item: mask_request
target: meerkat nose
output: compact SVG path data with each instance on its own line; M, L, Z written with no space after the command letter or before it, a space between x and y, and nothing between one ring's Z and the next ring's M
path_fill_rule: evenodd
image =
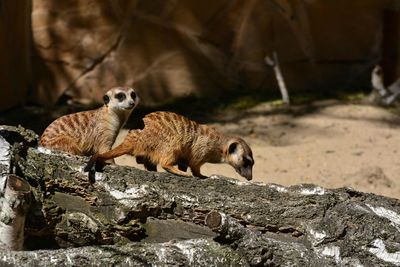
M129 101L128 103L129 107L133 108L135 106L135 102L133 101Z

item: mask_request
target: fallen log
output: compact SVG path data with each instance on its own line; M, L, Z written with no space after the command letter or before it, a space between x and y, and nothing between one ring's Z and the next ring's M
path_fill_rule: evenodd
M145 246L147 235L165 235L153 244L160 249L174 239L207 240L206 247L223 249L231 257L235 255L244 260L243 266L262 264L303 266L309 264L323 266L387 266L400 264L397 247L400 247L400 201L376 195L363 193L347 188L329 190L313 185L300 185L285 187L279 185L240 181L218 176L200 180L194 177L181 177L165 173L149 172L127 167L108 165L100 172L94 173L95 183L91 184L83 170L88 158L71 156L28 145L21 145L19 141L14 143L10 142L14 156L12 162L16 173L30 183L36 200L27 216L26 227L27 247L33 249L66 247L58 250L60 254L49 254L64 260L73 254L92 259L96 257L102 258L100 251L111 250L119 257L125 257L128 249L131 258L148 252L139 252L130 248ZM204 230L206 215L215 210L231 218L237 234L223 234L214 239ZM179 225L166 235L161 231L152 231L160 226L149 227L150 222L170 222L166 229L175 224ZM5 252L0 252L0 262L10 263L12 256L21 261L32 256L32 252L23 252L4 258ZM171 257L170 265L179 264ZM251 260L249 254L259 257ZM207 263L198 266L211 266Z

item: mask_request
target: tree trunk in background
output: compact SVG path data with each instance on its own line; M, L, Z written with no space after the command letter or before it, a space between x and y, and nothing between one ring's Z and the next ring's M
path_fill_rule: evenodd
M31 25L31 0L24 1L0 1L0 57L1 61L0 68L0 110L3 110L26 103L28 89L30 85L31 77L31 67L30 63L32 42Z

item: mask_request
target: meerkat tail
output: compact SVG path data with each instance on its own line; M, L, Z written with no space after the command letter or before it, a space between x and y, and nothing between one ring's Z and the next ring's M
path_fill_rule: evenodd
M97 153L92 156L89 160L87 164L84 169L85 173L92 169L93 165L98 161L103 162L107 160L110 160L123 155L128 154L132 151L131 147L123 143L120 144L120 145L109 151L104 153Z

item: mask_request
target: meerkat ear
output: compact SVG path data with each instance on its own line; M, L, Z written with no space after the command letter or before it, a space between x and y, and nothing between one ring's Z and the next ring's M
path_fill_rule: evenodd
M110 99L108 95L104 95L103 98L104 104L107 105L110 101Z
M234 142L230 144L228 149L228 153L231 154L235 153L238 146L238 143L236 142Z

